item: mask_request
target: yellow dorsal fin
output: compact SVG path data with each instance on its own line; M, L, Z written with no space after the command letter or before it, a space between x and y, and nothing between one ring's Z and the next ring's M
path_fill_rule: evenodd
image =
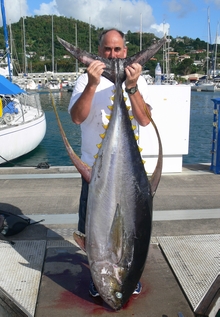
M109 121L111 119L111 115L106 115L106 117Z
M102 144L100 143L96 145L99 149L102 147Z
M103 139L105 138L106 133L102 133L101 135L100 133L100 137Z

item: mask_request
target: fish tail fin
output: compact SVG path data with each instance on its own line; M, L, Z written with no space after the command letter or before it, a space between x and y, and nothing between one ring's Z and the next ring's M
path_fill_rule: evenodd
M58 40L71 55L72 55L86 66L88 67L93 61L98 60L102 61L105 65L106 66L104 70L102 75L114 83L115 81L115 76L114 59L110 60L112 59L103 58L99 56L92 54L75 46L64 40L59 37L57 37Z
M164 37L155 43L150 46L150 47L139 52L127 59L129 61L128 65L134 63L138 63L143 66L148 60L154 56L165 43L167 40L165 35Z

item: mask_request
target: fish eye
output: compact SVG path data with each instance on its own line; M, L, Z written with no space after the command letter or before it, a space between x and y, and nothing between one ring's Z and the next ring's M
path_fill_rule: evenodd
M116 298L121 299L122 297L122 293L118 292L115 293Z

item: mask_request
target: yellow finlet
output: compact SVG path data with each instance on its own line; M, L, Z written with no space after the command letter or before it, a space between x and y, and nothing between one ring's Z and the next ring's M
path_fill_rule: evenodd
M134 118L134 116L129 116L130 120L133 120Z
M133 131L138 127L136 125L132 125L132 129Z
M138 135L134 135L135 137L136 142L138 139L139 141L139 136Z
M102 125L105 130L109 129L108 128L108 124L104 124Z
M109 121L111 119L111 115L106 115L106 117Z
M145 164L147 162L144 160L142 160L142 163Z
M100 144L95 145L98 146L96 147L100 149L102 146L101 142Z
M142 152L143 148L142 148L138 146L139 152Z
M127 111L128 111L132 108L130 106L126 106Z
M94 158L97 159L98 158L98 154L94 155Z
M110 106L109 104L108 109L112 111L114 107L111 105Z
M100 137L103 139L105 138L106 133L102 133L101 135L100 133Z
M112 97L111 95L110 100L114 101L114 99L115 99L113 95Z

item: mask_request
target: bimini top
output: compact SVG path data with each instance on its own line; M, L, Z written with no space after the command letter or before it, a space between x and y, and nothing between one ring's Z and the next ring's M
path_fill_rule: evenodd
M19 94L26 93L26 91L22 89L17 85L11 82L7 79L4 76L0 75L0 95L14 95Z

